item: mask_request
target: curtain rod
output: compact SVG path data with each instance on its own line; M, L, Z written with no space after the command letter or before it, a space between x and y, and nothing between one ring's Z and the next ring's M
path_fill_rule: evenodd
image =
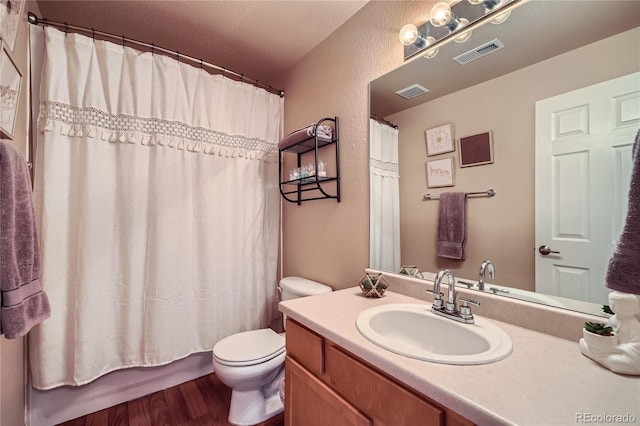
M389 126L395 129L398 129L398 126L382 118L372 114L369 116L374 120L378 122Z
M249 78L243 75L219 66L210 63L194 57L183 54L178 51L174 51L145 42L101 31L90 28L73 25L63 22L58 22L38 17L33 12L28 12L28 22L34 25L51 26L64 29L65 33L71 30L88 33L95 39L96 35L120 41L124 45L126 43L148 48L153 53L157 51L176 58L178 60L182 58L200 66L201 69L205 66L220 71L224 77L232 76L239 81L248 83L266 90L281 97L284 97L284 91L275 89L271 86Z

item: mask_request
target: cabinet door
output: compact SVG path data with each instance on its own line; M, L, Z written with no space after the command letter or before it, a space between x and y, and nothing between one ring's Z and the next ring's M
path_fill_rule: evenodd
M336 426L371 426L372 422L364 416L360 412L290 357L286 356L285 368L285 426L325 426L329 425Z
M431 404L408 390L378 373L339 349L332 344L325 344L325 369L329 384L338 392L373 419L376 425L395 426L445 426L445 413L443 409Z

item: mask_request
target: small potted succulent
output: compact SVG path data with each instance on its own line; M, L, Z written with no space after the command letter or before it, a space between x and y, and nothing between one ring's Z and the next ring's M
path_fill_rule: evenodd
M605 354L610 353L618 345L618 339L612 327L601 323L591 322L586 322L583 331L583 337L590 350L595 354Z
M601 323L591 322L585 322L585 330L591 333L602 336L611 336L615 335L612 327L606 325Z

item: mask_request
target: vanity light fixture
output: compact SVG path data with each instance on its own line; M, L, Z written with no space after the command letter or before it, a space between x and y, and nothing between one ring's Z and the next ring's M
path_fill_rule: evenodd
M449 0L447 1L440 1L431 8L426 22L419 26L408 24L402 27L399 36L401 42L404 46L404 56L405 60L423 51L423 57L432 58L438 53L440 45L448 41L459 43L466 42L471 37L473 29L485 22L490 22L494 24L500 24L508 18L512 9L526 0Z

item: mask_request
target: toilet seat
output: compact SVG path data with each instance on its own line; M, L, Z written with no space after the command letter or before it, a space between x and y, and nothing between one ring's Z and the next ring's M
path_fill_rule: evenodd
M238 333L224 338L217 343L213 349L213 354L219 363L230 366L246 366L259 364L270 360L285 352L285 341L284 337L276 333L271 329L261 329Z

